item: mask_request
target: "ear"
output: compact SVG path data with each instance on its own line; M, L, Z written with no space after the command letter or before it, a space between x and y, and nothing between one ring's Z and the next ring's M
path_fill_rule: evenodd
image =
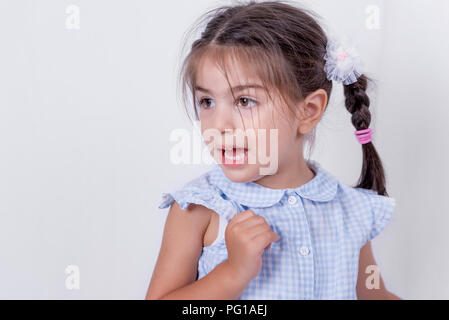
M316 126L325 110L328 98L325 89L318 89L307 96L302 103L300 110L298 129L299 134L305 134L312 130Z

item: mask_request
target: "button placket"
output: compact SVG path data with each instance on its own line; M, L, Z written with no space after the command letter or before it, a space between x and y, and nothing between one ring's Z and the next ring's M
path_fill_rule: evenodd
M302 286L306 286L300 294L306 299L312 299L314 294L314 272L313 253L311 249L311 239L310 230L305 211L305 209L301 200L296 197L300 197L296 193L289 195L287 202L290 207L297 207L299 208L294 210L296 211L300 229L297 235L296 250L296 254L298 258L300 268L302 271L300 282ZM297 201L289 200L291 199L295 199ZM305 270L307 270L305 274Z
M302 256L306 256L310 253L310 249L308 247L304 246L302 246L301 248L300 246L299 252Z
M296 198L292 195L291 194L288 198L289 205L290 204L295 204L297 202Z
M287 199L287 201L289 205L289 206L293 207L297 207L299 206L297 196L294 194L290 194Z

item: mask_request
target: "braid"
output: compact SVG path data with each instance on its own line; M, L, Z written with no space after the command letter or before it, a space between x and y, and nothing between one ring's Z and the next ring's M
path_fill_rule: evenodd
M352 114L351 121L356 130L368 129L371 121L371 114L369 108L370 100L366 92L367 86L370 79L364 75L361 75L355 83L348 85L344 85L345 105L348 111ZM388 196L386 189L385 175L382 162L372 142L365 143L367 144L362 144L363 158L362 171L356 186L362 188L374 190L380 195Z

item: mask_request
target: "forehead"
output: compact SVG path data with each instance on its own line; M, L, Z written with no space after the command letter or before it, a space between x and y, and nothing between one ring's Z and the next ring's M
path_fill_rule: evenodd
M234 91L240 91L245 89L254 90L260 90L264 89L263 82L240 61L236 59L228 59L225 63L221 64L207 56L205 56L200 60L196 72L195 91L199 91L207 93L225 94L230 92L230 87L232 87Z

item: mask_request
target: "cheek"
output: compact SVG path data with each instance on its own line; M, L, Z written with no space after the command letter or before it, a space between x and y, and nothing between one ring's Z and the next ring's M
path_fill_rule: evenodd
M208 117L208 114L206 112L202 111L201 111L199 115L199 120L202 126L207 126L207 122L208 122L210 117Z
M275 128L272 124L269 129L274 130L272 136L270 136L270 132L271 131L267 130L267 135L266 139L270 152L278 152L278 154L282 154L287 153L292 147L296 135L295 132L296 132L292 123L289 123L287 119L284 119L279 117L275 119L276 126Z
M271 117L261 112L257 113L253 113L255 119L247 118L245 119L245 123L246 129L252 133L248 137L248 142L251 142L251 145L256 146L259 148L263 148L263 150L269 150L270 140L270 130L274 128Z
M211 127L207 122L208 121L201 121L200 124L202 138L207 147L208 147L209 151L212 151L215 144L219 142L217 139L219 135L217 130Z

